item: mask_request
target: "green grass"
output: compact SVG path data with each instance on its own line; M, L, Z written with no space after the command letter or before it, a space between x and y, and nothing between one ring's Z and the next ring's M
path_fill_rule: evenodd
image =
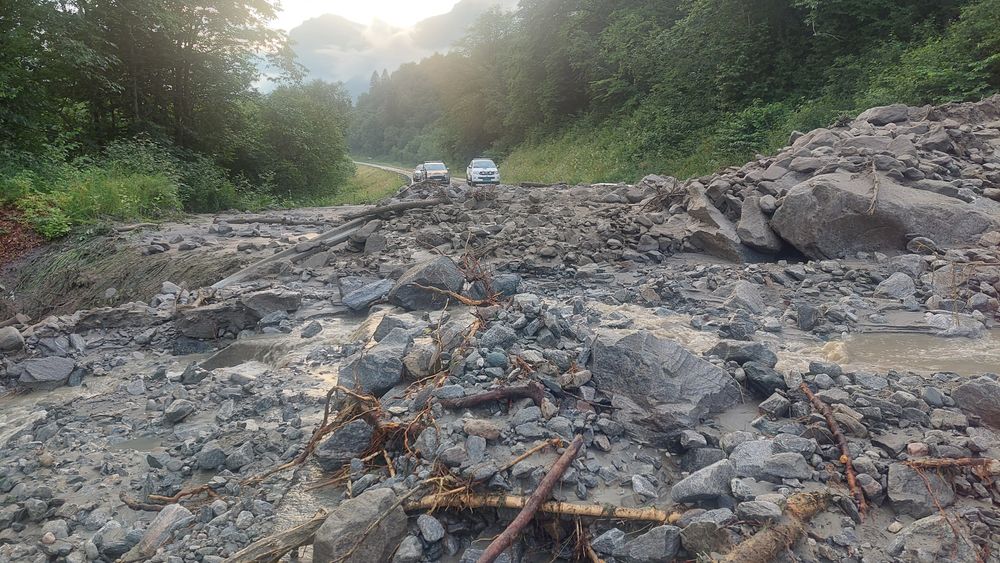
M344 186L339 187L333 194L311 198L302 201L290 202L289 207L310 206L327 206L369 204L377 202L395 193L405 183L399 174L366 166L357 166L355 173Z

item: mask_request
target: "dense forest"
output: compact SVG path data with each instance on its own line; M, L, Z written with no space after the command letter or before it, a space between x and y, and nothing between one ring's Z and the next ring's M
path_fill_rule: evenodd
M13 205L37 231L52 239L99 218L131 219L160 216L181 210L206 211L300 200L342 184L355 170L346 150L345 134L351 101L340 85L305 81L284 35L267 27L279 8L274 0L157 0L137 2L102 0L4 0L0 9L0 207Z
M371 77L371 89L357 101L349 143L357 154L405 163L439 157L464 168L464 160L481 153L499 158L507 179L570 181L634 180L647 171L683 176L701 174L786 143L790 130L823 127L869 106L899 102L918 104L979 98L1000 89L1000 0L522 0L514 13L493 12L482 17L453 51Z

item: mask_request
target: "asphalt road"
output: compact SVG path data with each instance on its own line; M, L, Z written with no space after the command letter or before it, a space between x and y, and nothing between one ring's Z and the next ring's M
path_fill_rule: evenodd
M393 166L359 161L354 161L355 165L366 166L383 170L399 174L407 178L408 182L412 183L412 172L413 171ZM465 182L466 180L463 176L459 176L453 173L452 174L452 180L455 181Z

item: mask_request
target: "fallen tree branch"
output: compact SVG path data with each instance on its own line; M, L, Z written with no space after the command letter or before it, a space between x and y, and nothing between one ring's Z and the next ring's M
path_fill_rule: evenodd
M788 500L784 515L777 523L760 531L734 548L723 561L734 563L767 563L773 560L801 537L805 530L805 524L818 513L825 509L829 502L829 494L821 492L793 494Z
M125 225L114 227L114 231L120 233L124 232L128 232L141 229L152 228L156 228L160 226L154 223L138 223L140 224Z
M531 398L535 404L540 407L544 398L544 386L537 382L531 382L524 385L500 388L473 395L451 399L440 399L439 402L443 407L453 409L471 407L492 401Z
M870 205L867 211L867 215L874 215L875 213L879 195L880 187L880 182L874 159L873 158L872 163L871 171L873 179L873 190Z
M641 521L665 524L669 522L673 514L653 507L641 508L629 508L610 505L590 504L551 501L542 503L537 512L574 516L579 516L603 519ZM522 509L526 504L529 497L516 495L482 494L459 495L450 493L428 495L414 502L404 505L404 509L408 511L433 510L439 508L462 510L489 508Z
M477 300L469 298L455 292L449 290L445 290L431 286L426 286L419 284L413 284L414 287L444 295L468 306L481 306L491 303L491 300Z
M521 511L502 533L491 542L479 559L477 563L493 563L505 550L509 548L532 519L545 500L551 496L553 488L567 470L583 444L583 435L577 435L563 453L552 466L525 504Z
M126 494L126 491L121 491L119 495L120 500L129 508L136 511L145 511L158 512L167 506L165 505L144 503Z
M450 201L445 198L437 198L433 199L409 201L374 207L368 209L347 215L343 218L347 220L370 217L418 208L429 207L444 204Z
M867 506L863 491L858 484L846 437L841 430L830 407L814 395L806 383L802 381L800 388L810 401L816 410L823 415L829 428L837 443L841 452L840 461L845 467L844 471L849 489L856 503L861 520L864 520Z
M150 495L148 496L148 500L156 503L165 504L163 505L178 503L180 499L191 496L195 496L202 493L206 493L210 496L217 497L218 495L211 489L209 484L205 484L189 489L183 490L172 496Z
M256 541L227 559L227 563L275 562L292 550L312 543L316 532L325 521L328 514L327 510L321 508L310 520L289 529Z

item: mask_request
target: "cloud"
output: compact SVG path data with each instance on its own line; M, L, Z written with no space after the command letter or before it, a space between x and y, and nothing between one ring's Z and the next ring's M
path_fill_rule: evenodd
M496 5L509 10L516 4L516 0L461 0L447 13L430 17L415 23L411 28L400 28L376 19L369 25L360 24L337 15L328 14L307 20L288 32L298 59L308 70L308 77L343 82L353 97L367 90L372 72L380 72L384 69L393 70L407 62L417 61L434 53L448 50L480 15Z

